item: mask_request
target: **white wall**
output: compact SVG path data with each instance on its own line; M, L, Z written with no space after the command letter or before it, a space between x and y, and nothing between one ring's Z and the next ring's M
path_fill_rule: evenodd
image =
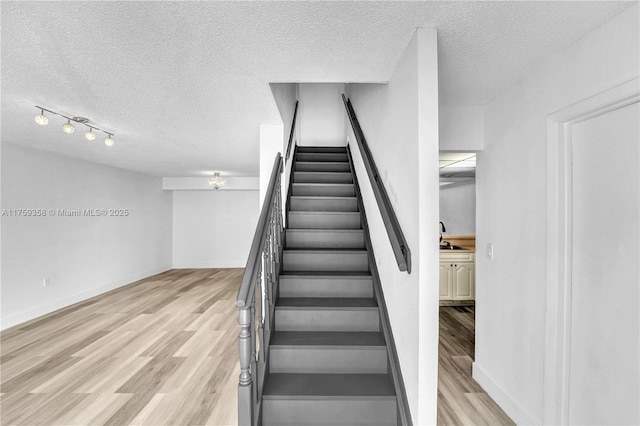
M285 161L284 169L282 179L282 192L283 200L282 204L284 207L288 190L292 161L286 161L286 152L291 130L295 108L295 104L298 98L299 84L295 83L271 83L270 86L283 123L283 138L281 152ZM298 113L295 127L293 130L293 137L290 155L292 156L296 145L300 138L300 122Z
M2 147L2 209L46 209L46 217L2 217L2 329L6 328L142 278L171 268L171 225L172 217L171 194L162 190L160 178L108 167L10 144L4 143ZM49 209L128 209L128 215L117 217L61 217L52 215ZM43 288L43 279L49 279L49 285Z
M446 234L467 235L471 235L475 234L476 206L476 186L474 182L451 187L441 187L440 192L440 221L444 222L446 229Z
M2 244L0 243L0 296L2 291ZM3 312L2 303L0 303L0 329L2 329L2 324ZM0 190L0 212L4 206L2 196L2 191ZM2 163L2 145L0 142L0 166ZM2 222L0 219L0 242L2 241ZM2 187L2 174L0 171L0 188ZM0 117L0 123L1 121L1 115Z
M476 321L477 329L474 377L518 424L542 424L545 322L546 240L547 213L546 200L546 116L551 113L637 76L639 69L638 5L637 4L563 51L551 57L518 83L489 103L484 112L484 150L477 155L482 167L477 169L477 245L483 248L488 241L494 243L494 261L482 256L477 257ZM619 208L626 208L623 199Z
M371 233L372 242L389 314L414 424L436 424L438 338L438 252L437 248L438 200L438 125L437 50L436 30L419 29L402 55L388 84L348 84L347 90L395 211L412 254L412 273L408 274L399 270L353 134L349 126L348 135Z
M439 114L439 129L440 139L439 143L441 151L478 151L483 149L483 122L484 106L480 105L440 105Z
M235 191L222 189L211 191L173 191L173 268L212 268L245 267L259 214L259 191Z
M286 155L283 151L282 146L284 131L282 124L276 125L272 125L260 124L260 192L258 202L259 202L258 209L261 209L264 201L277 155L279 154L284 160Z
M341 96L344 92L345 88L344 84L326 83L299 84L299 105L300 137L299 144L305 146L345 146L345 127L347 120L343 102Z
M281 117L284 131L284 135L281 151L283 155L285 155L293 118L295 107L295 103L298 98L299 85L296 83L271 83L270 86L275 102ZM292 144L299 138L297 124L294 134L294 140Z

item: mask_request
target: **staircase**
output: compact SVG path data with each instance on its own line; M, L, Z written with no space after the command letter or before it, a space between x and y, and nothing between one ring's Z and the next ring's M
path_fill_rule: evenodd
M275 313L275 329L270 341L268 369L262 394L262 425L398 425L398 411L394 383L390 373L387 348L381 326L381 319L375 295L356 187L347 151L345 147L298 147L294 154L284 244Z

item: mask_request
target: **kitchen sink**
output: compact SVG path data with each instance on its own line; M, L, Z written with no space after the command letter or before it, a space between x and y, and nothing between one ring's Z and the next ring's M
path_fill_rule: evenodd
M454 245L440 245L440 250L466 250L465 248L460 246Z

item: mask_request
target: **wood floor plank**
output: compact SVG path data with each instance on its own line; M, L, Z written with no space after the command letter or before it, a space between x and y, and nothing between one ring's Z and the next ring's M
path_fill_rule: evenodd
M102 425L110 418L130 399L131 395L127 394L107 393L90 394L79 404L74 407L66 413L55 420L55 424L72 426L95 425Z
M74 395L68 395L63 399L53 397L47 394L32 394L28 393L21 396L19 400L13 401L11 405L6 407L7 413L4 406L2 412L2 425L23 425L34 426L39 425L48 426L55 424L54 420L63 415L87 397L87 395L76 394Z
M133 357L126 359L112 357L108 359L108 363L103 370L96 371L92 377L88 379L73 392L77 393L114 393L126 382L152 359L151 357ZM92 358L100 358L98 355Z
M515 425L511 420L472 377L472 366L475 349L475 339L474 306L440 306L439 366L438 389L438 404L437 421L439 425Z
M237 380L239 372L237 354L238 325L235 299L242 275L243 269L191 269L167 271L1 332L0 424L49 425L156 425L205 424L230 425L237 423Z

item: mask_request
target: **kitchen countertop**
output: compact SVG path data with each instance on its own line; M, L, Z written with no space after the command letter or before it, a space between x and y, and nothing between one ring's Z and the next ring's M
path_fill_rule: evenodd
M454 249L456 250L451 249L441 248L439 251L442 253L458 253L456 252L463 253L467 253L472 252L470 253L475 253L475 249L468 248L458 249Z

